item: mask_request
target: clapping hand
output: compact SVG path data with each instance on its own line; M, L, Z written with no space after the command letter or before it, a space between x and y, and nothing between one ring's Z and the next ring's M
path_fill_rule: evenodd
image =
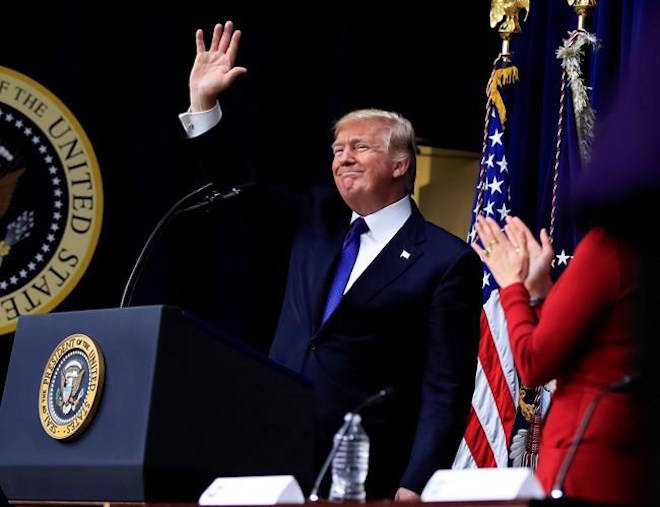
M477 216L475 227L483 247L473 242L472 247L488 267L495 278L500 287L505 287L514 283L523 282L527 276L529 265L529 257L526 243L528 238L517 229L507 228L504 233L494 219Z
M529 257L529 263L528 274L524 281L525 286L533 299L544 299L552 286L551 272L554 253L549 235L545 229L541 229L540 234L540 243L536 240L527 226L518 217L507 217L507 225L505 230L512 229L518 230L518 233L524 235L526 239L527 252Z
M523 282L532 298L545 298L552 285L550 275L552 259L554 255L550 239L545 229L541 229L540 242L536 240L525 224L518 217L507 217L504 233L493 219L478 216L475 225L482 247L475 242L471 245L490 270L500 287L505 287L514 283Z

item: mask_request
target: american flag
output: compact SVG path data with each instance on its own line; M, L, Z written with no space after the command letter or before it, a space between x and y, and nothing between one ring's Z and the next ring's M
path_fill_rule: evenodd
M513 429L520 387L509 342L506 321L500 302L498 286L488 268L483 264L483 307L481 315L481 332L475 386L467 427L452 468L507 467L509 458L508 447ZM509 183L510 179L506 152L504 130L497 107L492 105L488 120L480 176L476 189L470 231L468 240L471 244L476 238L474 222L478 213L493 218L503 227L505 218L511 212Z

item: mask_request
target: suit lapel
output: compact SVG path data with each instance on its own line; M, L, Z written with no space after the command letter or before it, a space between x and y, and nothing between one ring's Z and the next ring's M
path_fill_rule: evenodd
M423 255L424 251L421 245L425 240L424 227L424 220L417 208L413 205L412 213L407 221L355 282L345 295L344 300L351 300L361 304L365 304L378 294L388 285L412 267Z
M424 224L424 219L413 202L411 215L401 228L359 277L345 295L335 311L325 323L331 322L341 310L343 305L352 301L356 304L365 304L383 290L386 286L399 277L420 259L424 252L421 244L425 241ZM321 303L313 322L320 327L317 332L321 331L325 325L321 325L321 317L325 301L323 292ZM330 260L323 287L326 287L330 273L328 272L339 251L338 247Z

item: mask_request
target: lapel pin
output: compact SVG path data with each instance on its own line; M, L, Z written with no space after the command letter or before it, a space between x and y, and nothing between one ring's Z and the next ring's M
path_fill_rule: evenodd
M400 257L406 259L404 260L408 260L410 256L410 253L404 249L401 253L400 256Z

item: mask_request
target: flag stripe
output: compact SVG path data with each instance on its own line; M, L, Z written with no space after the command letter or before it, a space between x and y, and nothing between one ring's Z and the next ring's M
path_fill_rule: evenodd
M497 465L506 467L508 455L507 448L508 443L505 431L498 412L492 408L497 406L480 361L478 361L475 391L473 395L472 404L473 408L489 442Z
M488 325L493 343L496 349L500 364L500 370L503 376L511 396L511 400L515 407L517 404L519 389L518 379L508 334L507 324L504 312L500 301L499 291L493 291L484 306L485 315L488 321Z
M505 352L500 353L492 335L485 305L481 318L481 335L479 355L479 364L475 381L475 390L473 394L472 410L465 436L467 450L459 448L453 468L466 468L468 457L465 455L469 452L471 460L478 466L506 466L508 455L507 450L515 417L516 406L511 393L513 388L508 384L501 366L501 358L506 356ZM499 305L498 291L493 291L489 300ZM501 312L501 306L490 307L490 313ZM488 429L488 434L481 427L481 420ZM505 332L503 337L508 346L508 339ZM495 317L493 321L497 322L499 318ZM496 412L491 409L496 406ZM512 357L509 349L508 356Z
M457 469L472 469L477 468L477 464L474 459L465 439L466 438L462 438L459 447L455 460L453 464L452 468ZM470 416L470 421L472 418L476 419L476 415L471 411Z
M473 407L470 413L469 422L465 434L466 447L471 455L473 460L479 468L489 468L496 467L497 464L490 444L482 426Z
M479 357L489 390L500 418L505 437L505 441L509 443L515 415L515 406L498 360L498 356L491 332L489 328L485 313L482 313L482 334L481 338L483 346L480 345Z

